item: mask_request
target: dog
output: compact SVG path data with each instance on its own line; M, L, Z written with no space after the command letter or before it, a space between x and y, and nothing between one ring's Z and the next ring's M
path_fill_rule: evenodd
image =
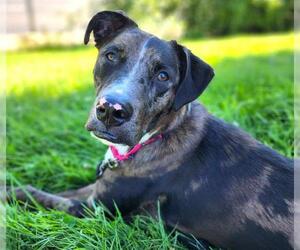
M147 213L157 218L157 200L160 204L160 213L166 227L175 228L185 234L191 234L198 239L203 239L215 246L233 249L293 249L293 161L265 146L238 128L212 116L196 99L206 88L214 76L213 68L175 41L165 41L139 29L137 24L123 13L116 11L102 11L93 16L88 24L83 43L88 44L92 32L99 52L94 69L94 78L96 97L85 128L95 137L109 146L103 161L99 164L95 183L77 190L66 191L58 194L50 194L29 186L15 189L17 199L26 201L28 192L37 201L47 208L63 210L75 216L84 216L85 207L93 208L95 203L102 202L113 214L116 209L115 203L124 216L130 216L137 213Z

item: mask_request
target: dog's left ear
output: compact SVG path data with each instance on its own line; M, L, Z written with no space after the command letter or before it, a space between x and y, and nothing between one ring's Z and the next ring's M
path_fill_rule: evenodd
M176 111L186 104L191 102L197 98L205 89L214 76L214 72L211 66L210 66L199 58L194 55L186 48L176 43L176 41L172 41L172 45L175 49L178 57L179 63L180 78L179 83L177 87L174 101L173 105L173 109Z
M96 47L100 47L106 42L110 40L125 29L132 27L139 27L135 22L125 15L125 13L121 11L102 11L93 16L89 22L85 33L84 40L84 44L88 44L91 32L93 31L94 37L96 43Z

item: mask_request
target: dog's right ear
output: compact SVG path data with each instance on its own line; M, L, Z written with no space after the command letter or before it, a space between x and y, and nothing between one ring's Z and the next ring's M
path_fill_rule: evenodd
M119 11L102 11L93 16L88 25L85 33L84 40L84 44L88 44L91 32L93 31L96 47L100 47L106 42L111 39L126 28L133 27L138 27L138 25L132 20L126 16L123 12Z

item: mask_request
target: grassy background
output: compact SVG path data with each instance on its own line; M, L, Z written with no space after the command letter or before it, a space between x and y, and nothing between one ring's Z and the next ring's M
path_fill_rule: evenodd
M30 184L51 192L55 192L82 186L93 181L95 177L95 167L107 148L92 139L83 127L94 98L92 71L96 56L96 49L89 47L78 47L76 48L53 48L11 52L7 54L8 79L7 94L7 177L8 185ZM210 86L200 99L211 113L241 127L263 142L289 157L293 155L293 33L252 36L239 36L209 40L186 40L181 42L215 68L216 76ZM31 212L14 204L7 207L7 249L160 249L181 248L177 241L176 234L169 235L163 230L162 225L147 218L137 217L132 225L126 225L120 215L113 221L107 221L100 206L91 218L77 219L58 211L46 211L40 207L37 212Z

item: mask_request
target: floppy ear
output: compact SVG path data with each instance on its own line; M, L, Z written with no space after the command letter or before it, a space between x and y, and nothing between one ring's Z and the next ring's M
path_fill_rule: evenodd
M111 39L126 28L133 27L138 27L138 25L132 20L126 16L123 12L111 11L102 11L93 16L88 25L85 33L84 40L84 44L88 44L91 32L93 31L94 36L96 44L96 47L100 47L106 42Z
M173 105L173 109L176 111L186 104L191 102L197 98L205 89L214 76L214 72L212 68L206 63L199 58L194 55L186 48L180 45L173 41L173 44L175 47L179 61L179 65L180 77L179 84L177 87L174 101Z

